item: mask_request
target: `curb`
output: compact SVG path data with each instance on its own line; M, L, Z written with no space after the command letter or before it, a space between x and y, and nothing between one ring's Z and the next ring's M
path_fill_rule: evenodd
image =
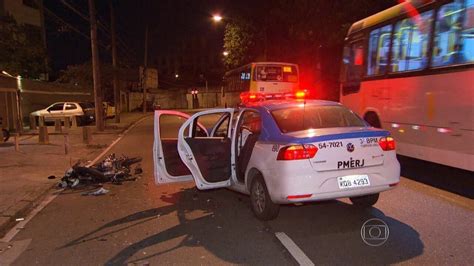
M10 229L14 227L17 222L16 219L19 218L23 218L29 215L29 213L37 207L47 196L51 194L55 191L56 183L55 183L50 186L45 186L45 189L36 196L34 196L32 200L21 200L17 205L13 206L11 212L12 214L8 216L0 216L0 240L4 237ZM128 123L129 124L125 126L123 131L117 132L117 136L123 135L126 131L150 116L152 114L139 117L136 121ZM111 145L110 144L102 149L105 150Z
M0 216L0 238L4 236L14 225L17 222L16 219L26 217L30 212L32 210L53 190L56 185L52 184L51 186L46 186L46 189L40 193L31 200L21 200L18 204L13 207L12 214L11 216Z

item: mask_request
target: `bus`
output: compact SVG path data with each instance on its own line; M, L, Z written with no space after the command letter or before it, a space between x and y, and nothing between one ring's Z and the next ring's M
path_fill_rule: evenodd
M279 97L288 94L292 94L299 90L299 70L297 64L277 62L254 62L229 71L224 75L224 86L223 93L224 101L227 106L233 106L253 100L259 100L263 98Z
M352 109L373 126L388 129L397 141L397 152L401 155L470 171L474 170L474 18L474 0L428 1L412 1L403 2L393 7L357 22L351 26L346 37L343 55L340 96L341 103Z

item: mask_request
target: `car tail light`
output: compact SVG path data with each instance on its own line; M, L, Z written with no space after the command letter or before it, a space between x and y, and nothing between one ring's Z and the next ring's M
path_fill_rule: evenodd
M382 150L386 151L395 150L395 140L391 137L384 137L379 140L379 144L382 149Z
M317 151L318 150L316 146L310 144L307 144L303 145L293 145L281 148L279 152L277 158L277 160L293 160L308 159L312 158L316 155Z

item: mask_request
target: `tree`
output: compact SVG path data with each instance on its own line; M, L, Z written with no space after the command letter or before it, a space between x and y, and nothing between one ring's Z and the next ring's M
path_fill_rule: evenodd
M345 36L351 24L363 18L394 5L397 1L389 0L380 1L366 0L351 1L341 0L337 1L317 0L264 0L256 2L249 0L241 0L232 9L238 11L230 16L240 18L227 23L224 39L224 49L229 52L229 56L224 59L226 66L236 67L251 61L283 61L296 63L300 65L301 82L303 87L311 89L315 87L324 88L314 94L320 97L331 99L338 99L338 80L342 48Z
M0 18L0 69L5 71L13 75L20 75L26 78L39 78L41 74L47 72L45 65L46 52L42 44L40 32L36 32L23 25L18 25L12 17L7 16Z
M255 35L253 29L249 24L240 22L242 23L234 21L227 23L224 35L224 50L228 52L228 55L224 57L224 63L227 69L231 69L242 65L246 63L251 60L255 55L255 49L252 49L254 45Z
M92 66L91 62L87 62L79 65L69 65L66 70L62 70L59 77L55 82L64 83L68 83L84 87L93 87L93 79ZM101 74L101 85L103 93L103 101L113 101L113 90L112 86L113 74L113 68L111 64L103 63L100 68Z

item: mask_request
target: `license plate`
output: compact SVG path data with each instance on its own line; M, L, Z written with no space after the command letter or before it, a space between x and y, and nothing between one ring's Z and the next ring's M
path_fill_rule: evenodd
M369 176L365 175L350 175L346 176L338 177L338 185L340 189L346 189L359 187L363 187L370 186Z

